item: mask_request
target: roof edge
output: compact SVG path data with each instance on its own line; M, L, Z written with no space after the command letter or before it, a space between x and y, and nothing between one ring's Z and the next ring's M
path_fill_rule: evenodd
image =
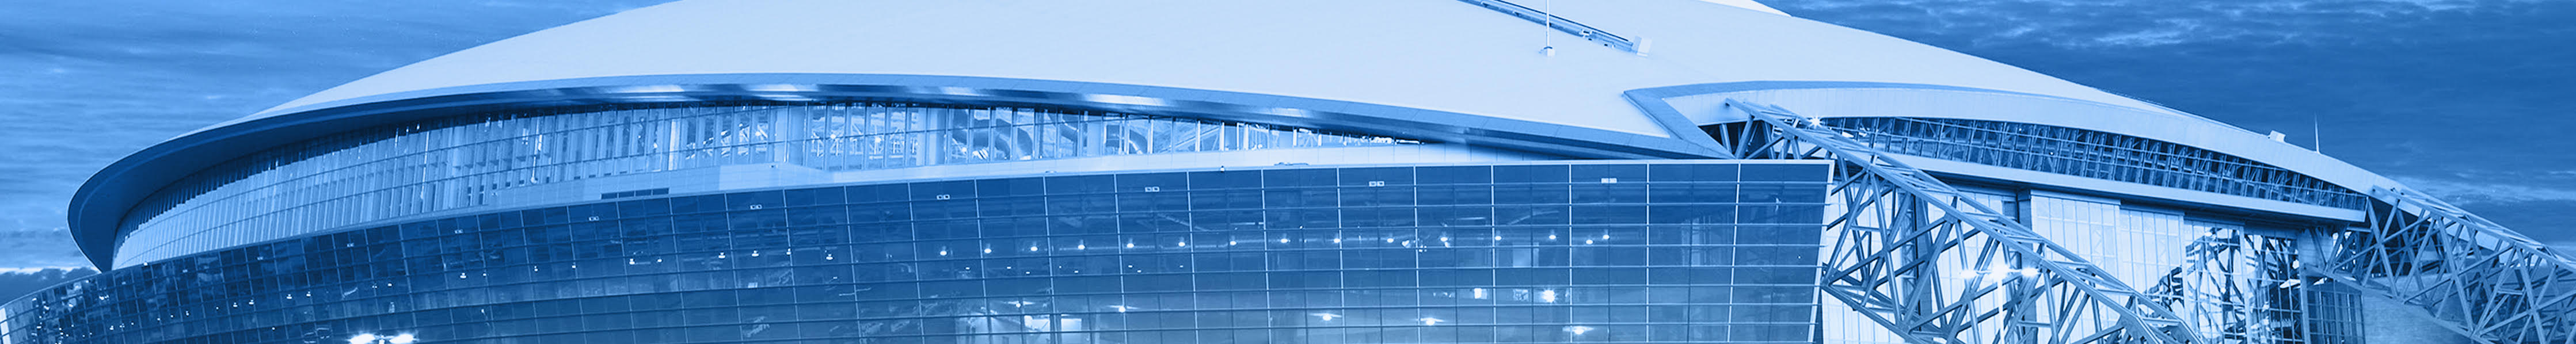
M976 105L1042 106L1254 123L1275 124L1590 157L1615 158L1720 158L1725 154L1688 140L1582 127L1404 107L1299 97L1108 83L932 75L755 73L628 76L536 81L464 86L386 94L298 107L272 116L222 123L151 146L119 160L92 176L72 197L68 217L75 241L92 262L102 269L112 268L128 212L150 195L200 170L255 152L334 133L432 118L528 108L625 104L662 104L725 101L811 102L819 99L879 100ZM1688 124L1687 119L1662 118L1658 122Z

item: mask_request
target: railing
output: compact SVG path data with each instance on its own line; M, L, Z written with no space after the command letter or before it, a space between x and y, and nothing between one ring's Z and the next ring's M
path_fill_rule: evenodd
M1557 30L1596 42L1615 49L1632 53L1643 54L1637 43L1626 38L1564 18L1502 0L1460 0L1464 2L1544 25Z
M1889 152L2020 169L2356 210L2367 208L2367 196L2298 172L2215 151L2133 136L2064 127L1993 121L1896 117L1825 118L1822 124L1856 134L1852 139Z

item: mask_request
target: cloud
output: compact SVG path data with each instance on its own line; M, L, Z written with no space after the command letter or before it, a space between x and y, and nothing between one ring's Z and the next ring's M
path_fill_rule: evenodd
M59 245L0 252L0 268L85 265L60 233L69 196L90 174L128 153L196 128L248 114L324 88L437 55L544 28L657 3L664 0L511 1L443 1L421 0L369 1L282 0L249 6L240 3L109 0L69 2L13 2L0 15L0 76L0 123L0 170L0 218L0 246Z
M2568 202L2576 205L2576 187L2570 187L2565 183L2554 183L2546 185L2532 185L2526 182L2484 181L2469 181L2398 176L2392 178L2411 187L2458 205L2469 205L2491 203L2552 202Z
M55 266L53 267L12 267L0 268L0 274L34 274L51 272L60 273L90 268L86 266Z
M2035 43L2077 48L2146 47L2214 41L2326 42L2337 41L2364 41L2406 36L2404 32L2439 25L2465 24L2454 20L2466 16L2518 14L2565 5L2543 0L2470 1L2466 0L2175 0L2169 1L2045 0L1773 0L1768 3L1800 16L1912 38L1931 36L1958 42L2012 44ZM2340 30L2313 30L2332 25Z
M2576 83L2576 19L2576 0L2203 0L2135 1L2093 0L1765 0L1768 4L1797 16L1878 32L1976 55L2185 110L2258 132L2281 131L2302 146L2319 146L2328 155L2378 173L2392 176L2543 241L2576 243L2576 231L2553 230L2576 219L2576 153L2576 141L2564 132L2576 124L2576 98L2565 95Z
M37 270L65 267L85 267L90 265L74 244L68 232L60 227L39 230L12 230L0 231L0 272L14 271Z

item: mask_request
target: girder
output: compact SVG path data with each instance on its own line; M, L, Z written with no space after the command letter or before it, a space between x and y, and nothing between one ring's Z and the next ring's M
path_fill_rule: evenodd
M2549 250L2547 246L2420 192L2384 188L2372 190L2373 204L2368 230L2339 233L2327 265L2316 272L2357 285L2361 289L2426 309L2435 321L2481 343L2576 343L2576 321L2567 316L2576 313L2576 263Z
M1851 135L1779 108L1729 100L1725 107L1744 113L1754 121L1714 132L1717 139L1743 158L1800 159L1824 158L1841 161L1832 191L1835 217L1827 222L1828 252L1821 290L1912 343L2199 343L2202 337L2156 297L2136 291L2067 248L2038 235L2026 225L1973 200L1925 172L1851 139Z

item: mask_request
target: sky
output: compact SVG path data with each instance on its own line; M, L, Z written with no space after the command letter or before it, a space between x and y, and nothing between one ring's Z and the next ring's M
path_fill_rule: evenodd
M2210 117L2253 130L2287 132L2290 140L2407 183L2546 242L2576 247L2576 232L2551 225L2576 223L2576 99L2576 0L1767 0L1768 4L1796 16L1859 28L1969 53ZM401 65L511 36L660 2L656 0L468 1L453 0L193 2L96 0L0 2L0 153L0 277L45 269L87 266L65 233L64 212L70 195L90 174L127 154L173 136Z

